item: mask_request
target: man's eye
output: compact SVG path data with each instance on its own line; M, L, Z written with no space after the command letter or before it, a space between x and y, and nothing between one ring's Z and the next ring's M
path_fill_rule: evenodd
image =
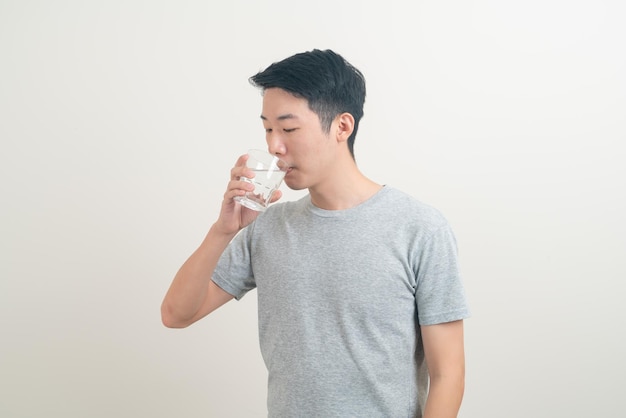
M272 131L272 129L270 128L266 128L265 131L267 133L271 133Z
M287 133L293 132L298 128L293 128L289 129L285 129L283 130Z

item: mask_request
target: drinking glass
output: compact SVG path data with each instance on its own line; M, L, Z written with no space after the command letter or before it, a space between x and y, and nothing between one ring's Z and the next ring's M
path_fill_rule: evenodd
M286 173L287 165L284 161L266 151L258 149L252 149L247 152L249 157L246 163L247 167L256 174L253 178L241 177L240 179L254 185L254 191L246 192L245 196L238 196L233 199L245 207L258 211L262 211L266 210L274 193L279 187Z

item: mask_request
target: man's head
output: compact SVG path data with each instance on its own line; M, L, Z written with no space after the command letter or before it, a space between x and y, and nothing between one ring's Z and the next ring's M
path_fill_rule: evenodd
M354 159L353 146L361 117L362 119L366 92L365 80L361 72L339 55L330 50L315 50L297 54L271 65L266 69L250 78L250 82L264 91L270 88L279 88L307 101L310 109L318 115L324 131L328 133L334 118L343 113L350 113L354 119L354 129L348 140L348 148Z

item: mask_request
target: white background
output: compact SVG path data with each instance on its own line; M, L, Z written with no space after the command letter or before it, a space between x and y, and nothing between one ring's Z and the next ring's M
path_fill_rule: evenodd
M260 94L246 79L278 59L313 48L333 48L364 72L369 86L365 112L355 149L360 168L375 181L397 187L442 210L455 229L473 317L466 322L467 385L461 418L623 417L624 337L625 221L626 9L620 0L335 1L296 2L282 1L38 1L0 0L0 417L264 417L267 375L258 350L255 292L185 330L168 330L160 324L159 304L176 270L199 243L216 217L231 165L250 146L264 146Z

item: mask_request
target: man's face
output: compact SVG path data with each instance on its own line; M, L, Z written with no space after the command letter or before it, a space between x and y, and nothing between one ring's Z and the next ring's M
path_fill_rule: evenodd
M271 88L264 91L263 106L261 118L266 132L266 139L269 152L276 155L288 163L290 168L285 177L284 182L291 188L295 190L316 187L328 179L331 165L336 157L337 142L332 140L332 133L335 128L335 122L331 127L330 134L324 133L318 115L310 109L306 100L295 96L279 88Z

